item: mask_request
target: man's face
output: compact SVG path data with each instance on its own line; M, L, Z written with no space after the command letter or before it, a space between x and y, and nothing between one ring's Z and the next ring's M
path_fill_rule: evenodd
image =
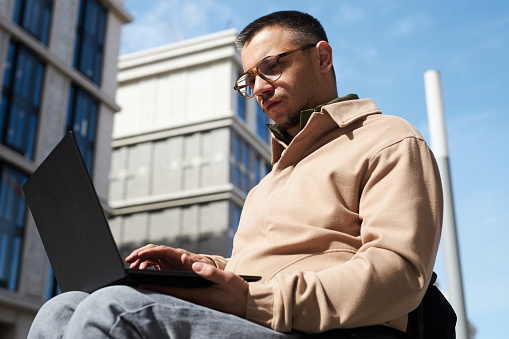
M257 76L255 81L254 92L256 98L264 113L275 122L281 128L291 132L298 128L301 110L314 107L322 103L314 103L316 97L313 92L317 89L315 85L319 78L316 67L318 62L314 62L315 47L307 50L294 53L279 59L282 66L282 77L273 82L268 82ZM251 41L244 46L241 55L244 72L255 66L265 57L272 56L298 48L303 47L297 45L292 41L290 32L279 27L270 27L256 34Z

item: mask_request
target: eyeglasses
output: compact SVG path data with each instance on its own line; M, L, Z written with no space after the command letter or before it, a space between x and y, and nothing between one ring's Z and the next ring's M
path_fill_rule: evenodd
M274 56L268 56L261 60L258 64L247 71L241 76L237 80L233 89L239 92L244 98L249 99L254 97L254 89L256 76L259 75L264 80L268 82L273 82L279 79L282 75L282 67L280 61L280 59L293 53L307 49L316 46L313 44L308 44L303 47L285 52Z

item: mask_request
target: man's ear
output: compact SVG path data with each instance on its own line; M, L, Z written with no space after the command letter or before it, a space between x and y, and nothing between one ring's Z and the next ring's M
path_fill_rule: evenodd
M316 44L318 49L320 64L320 72L323 73L327 73L331 68L333 64L332 55L332 47L325 41L321 41Z

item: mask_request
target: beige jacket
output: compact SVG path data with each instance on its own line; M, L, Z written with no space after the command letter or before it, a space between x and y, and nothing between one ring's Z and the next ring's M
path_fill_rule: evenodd
M214 257L217 266L238 274L261 275L263 280L249 285L247 319L281 332L287 332L293 329L313 333L335 328L347 328L377 324L385 324L402 330L406 330L407 314L418 306L430 280L440 239L442 216L442 194L439 173L434 157L419 132L404 119L383 115L371 99L359 99L327 105L312 115L306 126L288 146L276 139L272 141L273 169L250 193L245 203L230 260Z

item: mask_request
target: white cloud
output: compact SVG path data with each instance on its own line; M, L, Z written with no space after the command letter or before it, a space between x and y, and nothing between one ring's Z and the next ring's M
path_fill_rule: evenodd
M152 2L151 6L147 6L142 9L138 8L132 12L134 19L132 23L123 26L121 40L121 54L133 52L161 45L172 42L176 40L172 35L170 23L170 2L166 1L160 1L156 2Z
M425 14L416 14L401 19L395 22L390 29L388 35L391 37L407 37L415 33L420 32L431 26L433 23L433 19L429 15Z

